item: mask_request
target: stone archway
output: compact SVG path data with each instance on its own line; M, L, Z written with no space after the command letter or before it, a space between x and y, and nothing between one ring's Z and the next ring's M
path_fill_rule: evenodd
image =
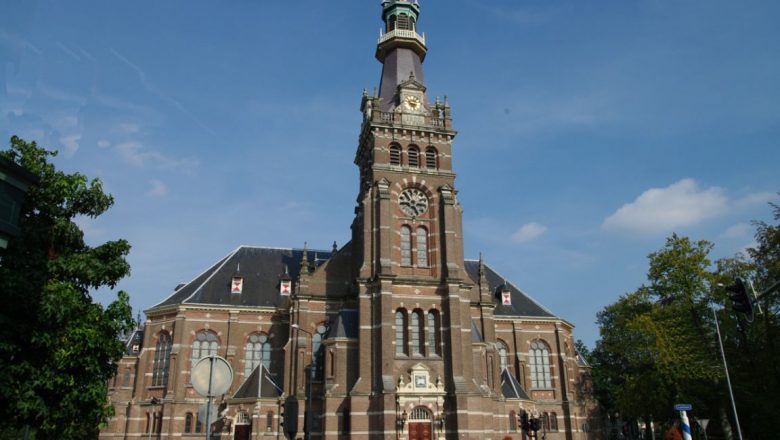
M408 421L408 440L432 440L432 435L433 429L432 423L433 421L432 414L428 408L422 406L418 406L413 409Z

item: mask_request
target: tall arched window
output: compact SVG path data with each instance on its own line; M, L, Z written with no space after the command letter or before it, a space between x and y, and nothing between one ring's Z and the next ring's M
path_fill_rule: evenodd
M266 415L266 432L271 432L273 428L273 424L274 414L271 410Z
M246 352L244 376L248 377L257 366L262 362L266 369L270 369L271 347L266 334L253 334L250 337L246 345Z
M431 169L438 169L438 157L437 150L433 147L429 147L426 149L425 158L426 168Z
M504 342L499 340L496 344L500 359L500 367L502 371L508 368L508 350L507 346Z
M159 335L156 347L154 359L152 385L156 387L166 387L168 380L171 348L172 344L170 335L164 332Z
M551 388L551 376L549 358L549 348L544 342L537 340L531 343L529 354L529 366L531 378L531 384L532 388Z
M405 311L406 310L400 309L396 311L395 316L396 335L395 340L396 350L396 354L407 354L407 348L406 323L407 319Z
M408 156L408 166L417 168L420 164L419 163L419 149L415 146L410 146L408 149L407 158Z
M551 412L553 413L550 413L550 431L558 431L558 424L557 415L555 412Z
M412 355L422 355L423 341L422 337L423 331L422 325L423 323L422 314L422 310L414 310L411 315L411 324L410 328L411 338L411 351Z
M189 412L185 414L185 420L184 433L191 433L192 431L193 414Z
M400 262L402 266L411 266L412 262L411 235L411 228L405 225L402 225L400 231L400 242L401 262Z
M328 328L324 325L319 325L314 334L312 340L312 367L314 372L313 375L315 380L322 380L324 375L323 366L324 368L324 350L322 346L322 342L326 335Z
M390 148L390 164L393 165L401 165L401 148L397 145L391 145Z
M193 341L192 352L192 366L194 367L197 362L202 358L217 354L218 345L216 333L203 330L196 334L195 340Z
M513 410L509 412L509 431L512 432L516 432L517 430L517 419L515 411L513 411Z
M422 227L418 227L416 231L417 262L417 267L428 267L428 255L427 234L427 230Z
M437 310L433 309L428 312L427 317L427 330L426 334L427 338L427 351L429 355L441 355L440 322L440 316Z

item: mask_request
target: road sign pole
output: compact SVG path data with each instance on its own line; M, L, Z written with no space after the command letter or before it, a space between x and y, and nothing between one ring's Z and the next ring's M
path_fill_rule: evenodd
M680 411L681 429L684 440L692 440L690 423L685 410Z
M206 423L207 427L206 432L206 440L211 440L211 425L210 418L211 414L212 396L212 384L214 365L214 355L210 355L210 364L209 375L208 390L207 395L208 401L206 409Z

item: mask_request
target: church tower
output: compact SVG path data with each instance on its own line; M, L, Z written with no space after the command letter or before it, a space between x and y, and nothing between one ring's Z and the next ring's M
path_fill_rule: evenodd
M420 5L415 1L395 0L382 2L383 28L375 55L383 66L378 95L364 92L361 107L364 116L355 161L360 170L360 185L355 218L352 228L355 278L358 288L360 381L352 392L352 414L383 414L383 418L373 417L369 431L383 431L385 435L372 437L395 438L396 431L415 439L437 438L445 432L469 431L469 406L486 409L483 399L500 396L499 365L489 367L488 389L481 393L478 387L482 380L475 380L471 327L478 325L481 338L493 339L493 302L489 291L480 292L466 273L463 251L462 211L456 195L453 165L453 141L457 133L452 127L451 110L447 99L430 98L424 80L423 63L427 50L424 36L419 29Z

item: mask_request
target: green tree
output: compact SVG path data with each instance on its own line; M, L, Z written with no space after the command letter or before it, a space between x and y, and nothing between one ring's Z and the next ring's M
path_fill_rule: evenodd
M709 306L714 277L709 270L711 263L708 257L713 245L706 241L693 241L675 234L668 238L663 248L649 255L648 283L635 291L625 295L599 313L597 318L601 336L591 356L596 393L600 402L610 414L619 413L623 419L670 420L675 416L671 405L675 402L693 403L704 415L716 411L723 404L723 395L716 389L723 377L718 361L714 327Z
M24 167L41 180L32 188L22 209L21 236L11 240L7 249L0 251L0 290L3 296L0 317L0 436L7 438L31 426L37 439L77 439L94 438L100 425L113 413L107 398L106 383L116 372L115 362L123 356L124 348L119 336L131 331L133 324L128 295L120 290L115 300L105 307L94 301L90 292L103 287L114 288L119 280L130 272L126 258L131 246L124 240L110 241L94 248L86 244L81 230L74 221L80 216L96 218L113 204L113 197L104 193L99 179L89 180L79 173L69 174L57 170L49 160L56 152L48 151L14 136L9 150L0 152L6 158Z

